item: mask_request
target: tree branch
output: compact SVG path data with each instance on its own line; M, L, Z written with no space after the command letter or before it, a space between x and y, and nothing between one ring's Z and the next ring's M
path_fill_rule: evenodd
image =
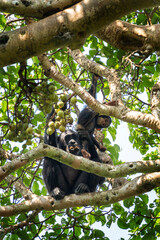
M16 14L27 17L33 17L42 18L45 16L47 16L60 11L77 3L81 1L82 0L62 0L54 1L56 0L50 1L38 0L20 1L22 0L11 1L1 0L0 3L0 11L9 13Z
M82 157L76 156L57 148L44 144L40 144L39 146L17 158L8 163L1 167L0 168L0 181L10 174L10 173L32 161L44 156L58 161L72 167L72 168L77 169L84 170L84 171L108 178L112 178L123 177L129 174L142 173L148 173L160 171L160 160L139 161L137 162L124 163L120 165L115 166L101 163L97 163L93 161L86 159ZM28 196L28 193L23 194L27 196ZM22 185L21 187L21 192L22 190Z
M50 197L37 196L31 200L25 201L19 204L7 206L0 206L0 216L10 216L18 214L24 212L34 210L41 210L43 209L51 211L56 210L73 207L80 207L89 205L94 206L99 206L111 204L131 197L137 195L150 191L156 187L160 187L160 173L155 172L155 173L144 175L137 177L123 186L110 190L104 192L94 193L90 193L78 195L73 194L65 197L63 200L57 201L54 202L54 198Z
M121 93L120 81L117 75L117 73L114 68L110 69L108 68L88 59L80 50L75 50L73 51L69 50L70 54L77 63L82 66L85 70L90 70L88 71L93 72L100 76L102 76L106 78L109 84L110 91L111 95L111 101L114 101L119 103L117 104L123 105Z
M119 49L122 49L126 51L128 50L131 51L137 50L144 51L159 51L160 49L160 42L159 38L160 32L160 25L158 24L150 26L141 26L132 24L118 20L114 22L98 31L95 35L99 38L105 41Z
M127 122L147 127L152 129L159 133L160 133L160 121L156 118L150 114L143 113L136 111L131 110L125 106L124 107L121 103L121 94L119 88L119 83L117 79L113 81L115 72L113 70L109 71L106 67L101 65L97 63L95 63L88 59L78 50L76 50L76 53L79 52L74 59L82 66L87 70L88 70L101 76L109 77L109 73L110 74L112 75L110 83L110 85L113 84L112 87L112 91L113 95L120 103L120 105L112 106L108 106L99 102L94 98L86 91L79 85L70 78L67 77L59 72L58 71L55 65L51 63L45 55L43 55L39 56L39 59L47 75L48 76L54 79L65 86L70 89L74 92L92 109L96 112L101 114L106 115L112 116ZM114 74L112 74L112 71L113 71Z
M15 176L10 175L6 177L6 180L10 183L8 184L12 184L12 182L15 187L21 194L26 200L30 200L34 198L35 198L36 195L31 192L33 191L31 191L27 188L26 187L23 183L24 182L22 182L14 177Z
M19 62L21 62L31 57L52 49L60 47L68 46L74 49L78 48L84 44L86 38L91 34L95 32L99 29L99 26L103 27L118 19L127 14L135 10L150 7L154 7L160 5L160 0L155 1L151 0L123 0L123 5L121 1L114 0L110 0L110 4L106 4L106 0L84 0L70 8L63 10L63 11L48 17L44 19L29 25L13 31L0 34L0 67Z

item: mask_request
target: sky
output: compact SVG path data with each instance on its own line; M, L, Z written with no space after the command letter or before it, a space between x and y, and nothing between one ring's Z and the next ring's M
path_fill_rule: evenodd
M140 152L133 148L131 143L129 141L129 130L126 122L122 122L121 120L121 124L118 126L117 135L116 139L114 143L118 144L119 145L121 150L119 158L122 162L132 162L142 160L142 156L143 157ZM130 239L129 238L128 230L124 230L119 228L116 223L111 225L111 228L106 228L108 227L103 228L103 230L108 238L111 240L119 240L122 238L124 238L126 240ZM156 197L156 195L154 191L152 191L148 193L150 202L154 202L153 201ZM133 177L136 177L136 175L134 176L133 174Z

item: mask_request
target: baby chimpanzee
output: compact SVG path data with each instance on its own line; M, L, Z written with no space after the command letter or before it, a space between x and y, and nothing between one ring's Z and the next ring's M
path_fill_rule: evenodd
M109 126L111 123L111 118L108 116L104 115L100 115L91 109L87 107L85 107L80 113L78 118L77 125L77 132L79 133L81 141L82 141L83 149L82 151L87 152L89 152L88 145L89 147L89 143L91 143L97 146L101 151L105 151L106 149L104 146L98 143L93 135L95 129L100 129L109 127ZM95 98L96 98L97 77L100 77L94 74L93 74L92 83L89 93ZM86 152L86 157L90 158L90 154L89 153L87 157L87 153Z

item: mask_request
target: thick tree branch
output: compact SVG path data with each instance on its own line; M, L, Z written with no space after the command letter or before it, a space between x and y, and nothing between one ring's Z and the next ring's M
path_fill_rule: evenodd
M123 105L121 93L120 81L116 71L112 68L113 69L110 69L101 65L90 60L79 50L75 50L73 51L69 50L70 53L74 60L79 64L86 70L88 70L106 78L109 84L110 91L111 97L111 101L114 101L121 105Z
M119 49L127 50L132 51L136 50L145 51L159 51L160 49L160 41L159 37L160 33L160 25L158 24L150 26L141 26L132 24L118 20L109 25L109 26L105 27L98 31L95 35L101 39L105 41Z
M1 0L0 3L0 11L9 13L16 14L27 17L33 17L42 18L45 16L47 16L60 11L77 3L81 1L82 0L53 0L49 1L39 0L30 0L26 1L18 0L15 1L11 0Z
M76 156L57 148L44 144L40 144L39 146L17 158L8 163L1 167L0 168L0 181L10 174L10 173L32 161L45 156L63 163L76 169L80 169L85 171L87 172L94 173L100 176L103 176L107 178L112 178L123 177L129 174L142 173L148 173L160 171L160 160L140 161L136 162L126 163L119 165L114 166L112 165L97 163L93 161L86 159L82 157ZM22 190L22 185L21 187L21 192ZM28 195L28 193L25 194Z
M152 113L156 119L157 118L159 121L160 119L160 81L159 81L152 87L151 96L151 107Z
M117 79L115 83L113 80L110 84L111 85L112 83L114 87L112 91L114 93L114 97L117 99L120 104L121 105L112 106L108 106L99 102L80 86L71 79L65 76L59 72L58 71L55 65L51 63L45 55L40 55L39 58L45 71L48 76L54 79L62 84L66 87L70 89L74 92L92 109L96 112L97 112L104 115L109 115L130 123L131 123L147 127L152 129L159 133L160 133L160 121L150 114L143 113L136 111L131 110L121 104L121 94L119 89L119 85L115 85L120 83L118 83ZM106 67L99 64L93 62L88 59L78 50L76 50L76 53L79 52L76 59L77 62L86 69L99 75L107 77L111 73L112 74L112 69L110 73L107 68ZM112 75L113 79L114 79L114 75Z
M66 208L75 207L87 206L88 205L95 206L99 206L111 204L131 197L137 195L148 192L155 188L160 186L160 173L155 172L151 174L143 175L134 179L121 187L115 188L115 189L97 193L92 193L77 195L72 195L66 196L63 200L54 202L54 199L50 197L45 197L41 196L41 197L38 196L31 200L25 201L19 204L7 206L1 206L0 209L0 216L10 216L29 211L34 210L41 210L43 209L52 211Z
M120 1L114 0L110 0L109 3L104 0L84 0L72 7L64 10L63 11L48 17L44 19L14 31L2 33L0 35L0 67L8 65L13 63L20 62L31 57L52 49L55 48L67 46L71 47L73 49L79 48L84 43L86 38L91 34L95 32L100 28L99 26L103 27L118 19L127 14L135 10L150 7L154 7L160 5L160 0L155 1L151 0L126 0Z

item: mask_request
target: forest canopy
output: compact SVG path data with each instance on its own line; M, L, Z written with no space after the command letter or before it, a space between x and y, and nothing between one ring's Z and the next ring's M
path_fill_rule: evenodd
M113 239L110 229L115 223L118 230L126 230L129 239L135 240L144 239L156 239L160 238L159 220L160 198L160 147L159 143L160 123L160 60L159 56L160 46L160 12L159 8L160 0L155 1L147 0L119 0L67 0L53 1L21 0L12 1L0 0L0 7L0 172L0 239L109 239ZM53 105L56 110L56 123L54 127L59 135L66 130L70 129L76 131L77 118L85 105L100 115L110 116L112 120L111 126L102 130L93 132L96 140L108 150L104 152L97 150L102 163L98 163L81 156L76 156L56 147L44 143L44 135L47 116L52 111ZM57 201L48 194L42 176L43 160L45 156L67 165L105 178L105 182L94 192L77 195L73 194L65 196L63 200ZM132 145L141 155L141 160L130 161L130 155L129 150L125 159L120 159L121 144L117 142L118 127L124 122L129 130L129 140ZM96 94L96 99L89 92L94 74L98 76ZM67 104L67 110L61 120L59 111L63 104ZM52 135L52 127L46 134ZM125 239L121 235L116 239Z

